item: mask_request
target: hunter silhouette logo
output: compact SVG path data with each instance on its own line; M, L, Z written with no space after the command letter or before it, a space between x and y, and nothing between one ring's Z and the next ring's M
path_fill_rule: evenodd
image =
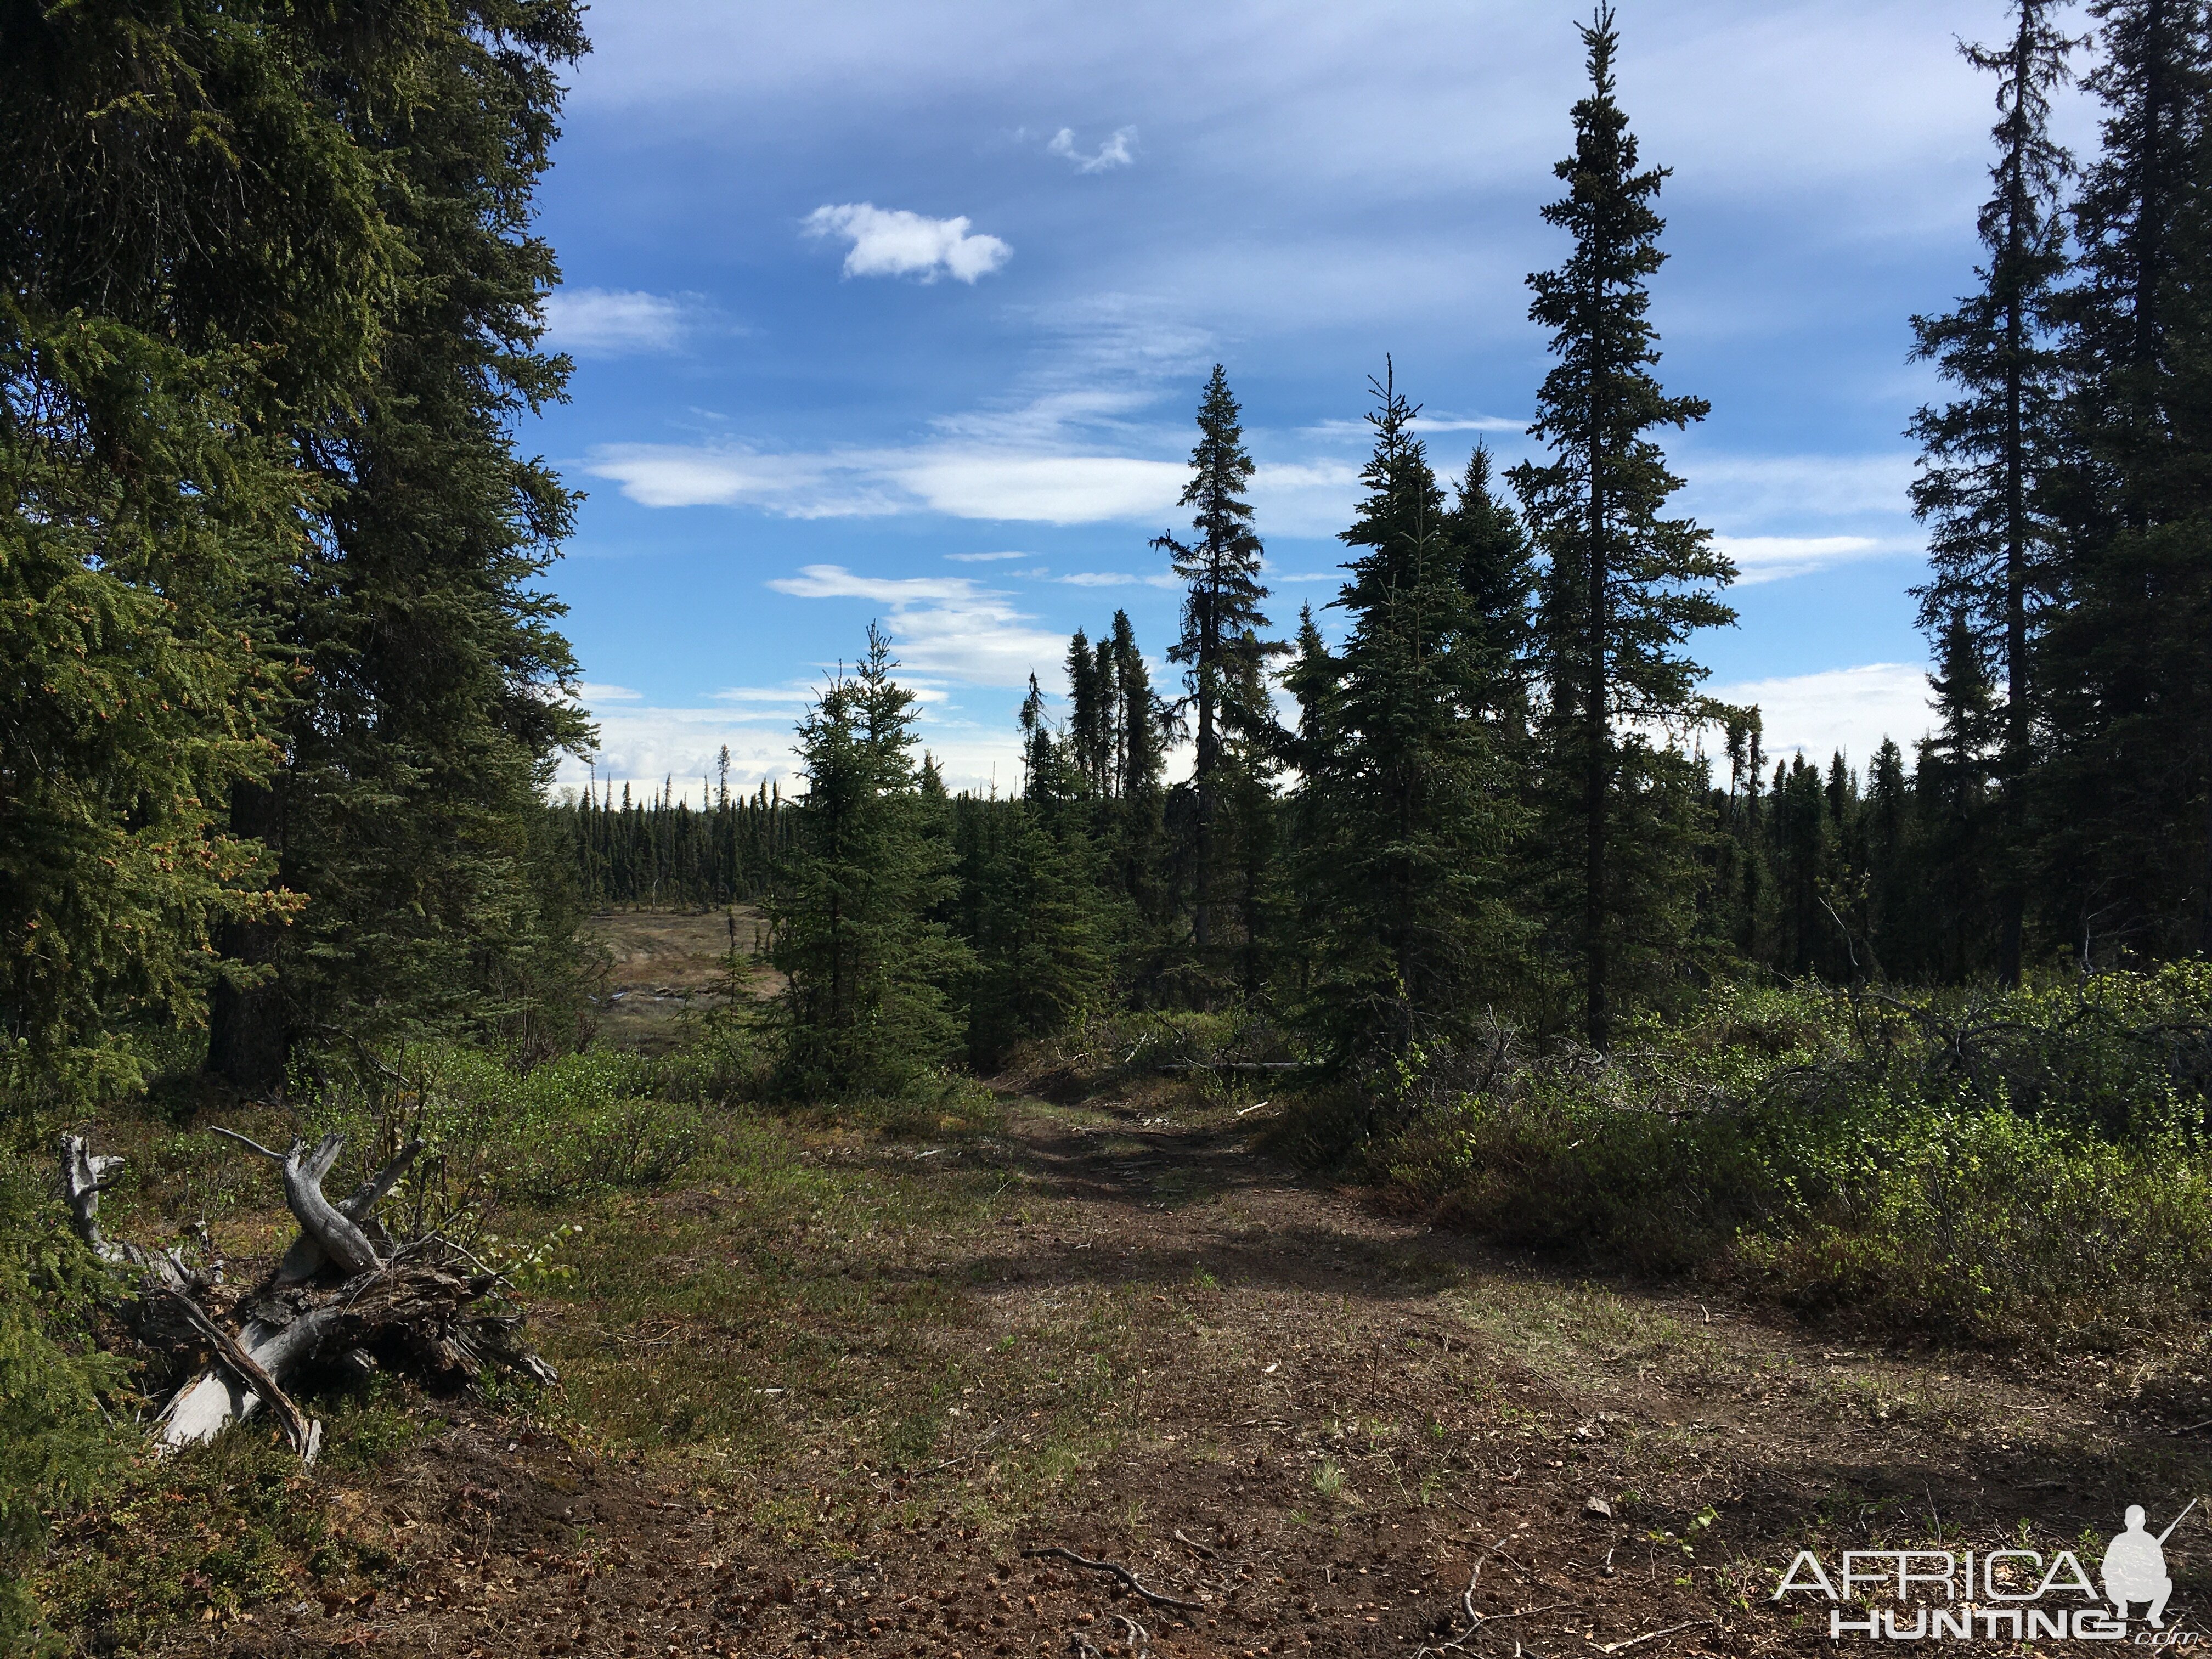
M2131 1602L2148 1602L2148 1621L2154 1629L2163 1628L2163 1614L2173 1587L2166 1568L2162 1546L2197 1501L2193 1498L2179 1516L2154 1538L2145 1531L2146 1513L2142 1505L2130 1505L2124 1515L2125 1529L2111 1541L2101 1563L2101 1577L2106 1596L2119 1618L2126 1620Z
M2160 1533L2148 1532L2144 1506L2128 1506L2123 1530L2110 1539L2094 1580L2072 1549L2051 1553L2015 1547L1984 1551L1896 1548L1844 1552L1832 1569L1810 1550L1798 1552L1772 1594L1778 1602L1795 1593L1810 1593L1827 1601L1830 1638L2021 1643L2042 1638L2127 1641L2131 1607L2144 1608L2136 1644L2167 1648L2212 1647L2203 1632L2166 1629L2166 1613L2174 1587L2165 1558L2165 1544L2198 1503L2193 1498Z

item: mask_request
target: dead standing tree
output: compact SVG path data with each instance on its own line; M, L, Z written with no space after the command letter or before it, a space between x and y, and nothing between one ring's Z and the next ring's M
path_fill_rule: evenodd
M343 1148L342 1136L328 1133L312 1150L300 1141L281 1154L228 1130L215 1131L279 1165L288 1206L301 1230L270 1276L237 1301L244 1323L234 1335L211 1316L202 1302L222 1280L222 1267L192 1265L178 1249L158 1252L106 1239L97 1222L100 1194L120 1174L121 1158L93 1155L82 1137L64 1136L60 1146L63 1194L76 1232L102 1259L137 1273L140 1291L125 1317L147 1346L174 1353L207 1352L211 1359L176 1390L158 1417L157 1444L165 1450L204 1443L266 1404L304 1460L314 1457L322 1431L285 1394L284 1382L320 1358L363 1374L385 1359L426 1380L461 1381L485 1368L521 1372L545 1384L558 1381L550 1365L520 1346L521 1316L482 1306L506 1281L435 1232L403 1244L394 1242L372 1213L423 1150L413 1140L344 1200L333 1205L321 1185Z

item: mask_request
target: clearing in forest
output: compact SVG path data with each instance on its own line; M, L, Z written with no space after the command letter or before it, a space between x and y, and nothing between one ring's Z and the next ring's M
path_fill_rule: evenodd
M323 1520L319 1588L276 1590L252 1614L181 1606L141 1651L503 1655L1391 1655L1432 1650L1544 1656L1802 1653L1826 1648L1826 1603L1768 1599L1795 1551L1921 1545L2100 1552L2130 1502L2149 1504L2157 1526L2206 1486L2203 1379L2189 1370L1877 1351L1692 1294L1579 1281L1300 1178L1249 1149L1269 1109L1203 1103L1184 1083L1119 1100L1056 1105L1025 1097L884 1128L741 1115L680 1183L599 1206L570 1258L576 1275L534 1297L532 1331L566 1382L542 1405L430 1401L335 1415L331 1452L307 1487ZM164 1572L181 1491L77 1523L60 1543L58 1589L77 1583L90 1643ZM216 1528L246 1473L281 1455L244 1439L179 1468ZM2212 1617L2200 1528L2169 1540L2177 1629Z

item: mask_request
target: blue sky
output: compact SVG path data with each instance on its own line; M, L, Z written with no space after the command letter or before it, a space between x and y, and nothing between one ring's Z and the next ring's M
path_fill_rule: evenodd
M1012 711L1032 669L1054 691L1067 634L1127 608L1155 659L1170 639L1177 599L1149 538L1172 527L1200 385L1218 360L1243 404L1279 629L1330 599L1364 440L1365 382L1390 353L1447 475L1479 437L1514 460L1547 361L1522 279L1560 258L1562 240L1538 219L1582 85L1575 3L1475 0L1066 6L828 0L785 6L624 0L590 14L596 51L577 68L542 222L565 267L551 338L577 359L571 400L522 434L590 497L554 576L602 732L600 776L696 783L726 742L743 782L788 773L790 721L827 667L854 655L872 617L889 626L923 706L923 735L957 785L1018 779ZM1911 313L1943 307L1972 281L1973 211L1985 191L1990 90L1954 46L2003 27L1995 0L1798 4L1765 0L1626 0L1620 89L1648 161L1673 167L1655 307L1668 390L1710 398L1711 418L1669 446L1692 510L1738 557L1740 626L1697 641L1714 690L1765 707L1771 745L1866 754L1885 730L1907 740L1923 727L1924 645L1911 624L1923 540L1908 512L1906 422L1936 383L1907 359ZM2087 113L2069 102L2061 129L2080 145Z

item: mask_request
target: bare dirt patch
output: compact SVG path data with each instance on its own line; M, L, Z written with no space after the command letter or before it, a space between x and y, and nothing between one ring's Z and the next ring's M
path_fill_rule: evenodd
M1244 1146L1250 1118L1151 1094L1141 1109L1012 1103L997 1133L917 1139L750 1121L721 1167L684 1190L608 1206L574 1285L539 1308L548 1352L568 1376L566 1404L523 1432L488 1410L458 1411L338 1505L394 1565L261 1609L255 1626L212 1620L157 1645L258 1654L619 1655L1409 1655L1492 1620L1461 1652L1571 1655L1729 1655L1825 1650L1826 1603L1777 1611L1768 1595L1794 1551L1926 1544L2100 1548L2131 1501L2168 1517L2212 1475L2191 1425L2212 1417L2201 1371L1872 1349L1690 1294L1587 1282L1396 1218L1262 1161ZM2212 1595L2199 1535L2185 1527L2168 1544L2182 1625L2203 1624ZM1056 1548L1127 1569L1151 1598L1109 1574L1029 1551Z

